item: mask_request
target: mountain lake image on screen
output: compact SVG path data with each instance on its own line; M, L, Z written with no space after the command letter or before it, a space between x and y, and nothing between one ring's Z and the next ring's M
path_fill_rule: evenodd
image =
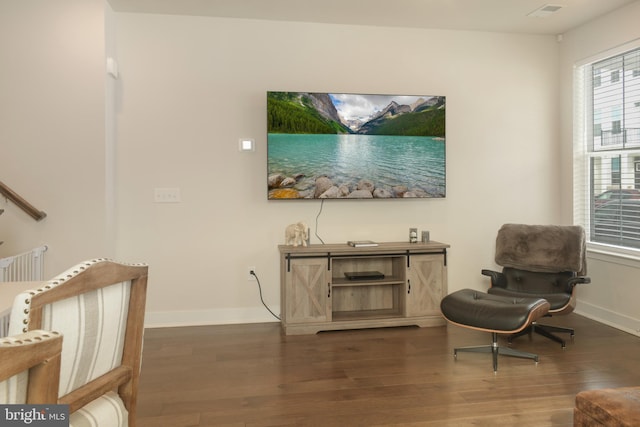
M410 95L376 95L269 91L267 95L267 136L268 200L320 199L373 199L444 198L446 193L446 149L445 127L446 98L442 96Z

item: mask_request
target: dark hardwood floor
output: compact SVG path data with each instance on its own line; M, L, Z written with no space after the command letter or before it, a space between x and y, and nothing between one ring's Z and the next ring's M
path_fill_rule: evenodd
M490 354L459 353L457 360L451 355L454 347L490 343L490 334L453 326L430 328L411 327L329 332L305 336L282 336L278 323L151 329L145 332L142 372L138 398L138 423L139 427L231 426L571 426L575 396L580 390L640 385L640 338L574 314L540 322L576 327L576 337L564 350L556 343L539 336L521 337L514 341L513 348L537 353L541 359L538 364L530 360L500 356L497 375L493 372Z

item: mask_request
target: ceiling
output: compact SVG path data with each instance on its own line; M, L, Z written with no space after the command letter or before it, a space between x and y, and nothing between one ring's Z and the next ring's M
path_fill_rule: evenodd
M450 0L108 0L115 12L149 13L267 20L415 28L424 28L558 35L623 6L639 0ZM526 15L548 5L563 6L559 10L545 17L532 17Z

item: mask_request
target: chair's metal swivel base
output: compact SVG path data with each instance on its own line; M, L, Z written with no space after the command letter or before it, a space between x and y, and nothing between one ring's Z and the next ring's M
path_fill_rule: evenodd
M508 347L499 347L497 340L497 332L492 332L492 345L462 347L454 349L454 358L457 358L457 352L464 352L492 353L493 359L493 365L494 373L497 373L498 359L498 355L522 358L531 359L538 363L538 355L513 349Z
M554 334L554 332L559 333L566 333L570 334L570 339L573 340L575 333L574 329L570 328L554 326L550 325L543 325L536 322L533 322L529 327L517 333L513 334L508 337L508 343L511 344L514 338L524 335L531 335L532 333L536 333L552 340L556 342L560 343L563 349L566 347L566 342L560 337Z

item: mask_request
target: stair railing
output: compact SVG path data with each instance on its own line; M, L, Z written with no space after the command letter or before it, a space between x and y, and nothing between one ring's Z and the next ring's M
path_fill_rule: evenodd
M37 221L44 219L47 215L44 211L40 211L15 192L5 184L0 181L0 194L1 194Z

